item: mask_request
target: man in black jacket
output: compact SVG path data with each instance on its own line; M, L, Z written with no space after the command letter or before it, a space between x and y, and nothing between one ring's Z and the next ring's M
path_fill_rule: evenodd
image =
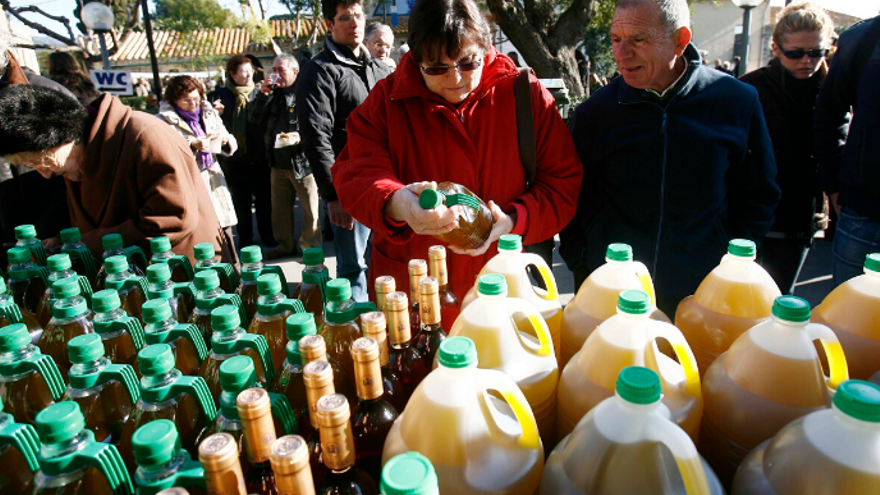
M303 149L316 179L320 194L327 203L331 221L334 227L338 277L346 278L351 282L353 298L358 301L367 301L366 258L371 233L369 229L351 217L341 206L332 183L330 168L347 142L345 126L349 114L364 101L377 82L391 73L390 68L372 57L363 42L366 17L360 0L324 0L323 11L329 35L325 38L323 51L315 57L304 70L297 88L297 106Z

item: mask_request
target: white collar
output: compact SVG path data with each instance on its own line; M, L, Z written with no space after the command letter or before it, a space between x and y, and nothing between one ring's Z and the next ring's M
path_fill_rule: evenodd
M687 63L685 60L685 66L681 73L671 85L661 92L655 90L647 87L646 91L650 92L655 95L661 99L665 98L668 92L674 88L679 82L683 77L687 71ZM681 60L684 58L680 57L677 60ZM678 61L676 61L677 65Z

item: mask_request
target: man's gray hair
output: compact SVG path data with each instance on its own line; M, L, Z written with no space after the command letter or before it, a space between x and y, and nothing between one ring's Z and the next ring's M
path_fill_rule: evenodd
M374 33L378 32L390 35L393 39L393 32L390 26L377 21L373 21L375 22L371 22L366 26L365 31L364 39L370 39Z
M11 49L14 43L11 33L5 30L0 30L0 76L5 72L8 61L7 56L7 51Z
M275 62L280 61L286 61L288 68L299 70L299 64L296 58L291 54L287 53L283 53L280 55L276 56L274 60Z
M679 29L683 27L690 29L690 12L687 0L619 0L617 8L632 8L647 4L652 4L657 6L660 11L660 21L662 26L668 35L671 36Z

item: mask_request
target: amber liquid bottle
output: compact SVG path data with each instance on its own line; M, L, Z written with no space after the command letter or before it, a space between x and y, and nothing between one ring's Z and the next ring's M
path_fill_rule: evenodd
M320 428L317 411L317 403L322 397L335 394L333 382L333 372L331 366L325 361L314 361L305 365L303 372L309 406L309 420L315 436L307 437L311 468L316 485L320 483L326 473L326 469L323 463L323 456L321 447Z
M241 298L248 320L245 326L249 326L257 312L257 303L260 296L258 288L258 279L263 273L262 253L260 246L248 246L241 249L241 280L237 292Z
M244 433L245 452L249 460L249 469L244 472L246 488L249 494L266 495L274 495L278 493L275 487L275 481L270 460L271 445L276 439L276 433L271 412L271 406L268 392L259 388L252 388L239 393L237 400L237 406Z
M248 333L263 336L267 342L273 362L276 366L282 363L286 356L286 319L296 311L300 305L298 301L286 298L282 291L282 282L279 276L273 273L268 273L258 277L255 287L259 294L259 298L256 303L256 312L248 328Z
M288 342L286 348L286 358L276 375L271 391L285 396L290 404L293 411L300 435L306 438L310 437L311 424L309 420L308 403L303 375L303 367L306 362L302 357L299 347L299 342L302 337L316 334L315 322L313 316L308 313L291 315L286 321Z
M17 423L34 425L37 414L42 410L61 398L65 388L64 381L53 359L49 356L42 354L38 348L32 344L26 326L19 323L0 328L0 397L5 407L5 412L11 415Z
M190 323L195 324L201 333L205 341L207 348L211 349L211 338L213 331L211 324L211 312L215 300L225 294L220 287L220 279L216 272L212 270L196 273L194 280L194 286L196 290L195 301L195 308L189 320Z
M379 347L373 338L363 337L354 342L351 350L355 363L355 367L358 401L352 413L352 429L358 464L373 480L377 485L381 482L382 456L386 437L398 415L397 411L383 396L383 383L379 361Z
M390 276L381 276L376 278L375 283L376 303L377 311L384 313L385 309L385 299L388 294L396 291L396 282L394 278Z
M415 342L415 346L424 359L426 370L432 370L435 356L442 341L446 339L447 335L441 325L441 309L439 297L439 283L434 277L423 277L420 282L419 287L421 318L421 331Z
M335 394L322 397L318 402L317 410L321 434L321 442L324 464L328 471L319 485L318 493L322 495L378 495L377 486L368 474L356 466L356 453L350 420L350 411L348 402L342 394Z
M303 262L305 266L302 273L303 281L295 290L292 297L301 301L305 308L306 312L313 314L318 328L322 328L324 321L324 305L326 301L325 289L330 279L328 268L324 264L325 257L322 248L306 248L303 253Z
M180 325L173 316L173 312L169 300L161 298L148 301L143 307L143 315L146 324L144 328L145 341L147 345L162 344L168 344L172 349L177 369L187 376L192 376L197 374L202 362L207 358L207 350L201 334L194 325L185 323Z
M93 319L93 328L101 337L105 351L105 357L115 364L126 364L132 366L137 365L137 354L145 345L143 328L139 320L127 315L121 306L121 301L117 292L111 289L97 292L92 299L92 306L95 312Z
M39 303L47 287L45 277L45 269L33 263L31 252L25 247L15 247L8 250L7 254L10 265L8 271L9 282L8 289L22 313L36 319Z
M31 340L34 344L38 343L43 331L43 327L37 321L36 317L23 313L10 294L7 293L7 288L4 280L0 276L0 328L13 324L20 323L25 324L31 336Z
M333 371L334 383L334 387L337 392L356 399L356 394L353 382L353 377L349 377L338 362L327 354L325 341L323 337L319 335L308 335L301 338L299 342L299 349L304 363L307 364L313 361L319 360L326 361L330 364Z
M249 356L255 364L258 384L264 388L273 382L275 369L265 339L260 335L247 334L240 326L239 310L232 306L223 306L213 310L211 315L214 332L212 339L212 348L207 358L202 364L198 375L204 378L212 395L216 401L222 391L219 368L224 361L239 355Z
M363 335L376 341L379 354L378 357L381 373L383 389L383 397L398 411L402 411L406 404L406 397L404 393L403 383L398 375L390 368L389 350L387 336L387 325L384 313L378 311L366 313L361 316L361 324Z
M448 334L461 311L460 302L448 287L447 253L445 247L441 245L436 245L429 248L429 253L430 275L436 279L438 283L438 294L439 298L441 326L446 334Z
M165 236L159 236L150 240L150 247L152 255L150 261L151 265L162 264L169 265L170 280L176 283L186 283L192 281L194 274L193 269L188 257L184 255L176 255L172 250L170 239Z
M76 279L70 278L56 281L52 287L56 300L52 308L53 317L41 336L38 344L43 353L52 356L66 382L68 370L71 364L69 360L67 347L70 340L77 336L88 333L94 333L92 314L88 307L86 300L80 294L80 288Z
M123 256L113 256L105 259L104 267L107 273L105 284L106 289L111 289L117 291L122 307L126 314L137 319L143 326L142 307L147 298L148 281L143 275L137 275L130 268L127 258Z
M105 265L107 259L113 256L122 255L129 259L129 250L133 251L137 254L131 256L131 259L137 259L138 262L130 266L130 269L136 276L141 277L145 275L146 267L146 259L142 251L137 247L133 247L126 249L123 246L123 240L121 234L109 234L102 237L102 246L104 250L102 257L102 263L97 273L94 288L95 292L106 289L105 281L106 283L107 271Z
M73 227L61 230L60 235L60 239L62 243L61 252L69 255L72 265L73 271L78 275L86 277L90 284L94 285L96 280L97 272L96 262L89 249L82 241L82 237L78 228Z
M426 189L420 194L419 202L423 209L432 209L444 204L448 207L458 204L462 206L458 219L459 227L446 234L433 236L450 245L468 249L476 248L483 244L490 235L494 222L492 214L487 205L476 195L465 186L445 181L438 184L436 190Z
M239 445L232 436L226 433L218 433L205 438L198 447L198 459L204 469L206 486L210 495L247 495L245 480L241 465L239 461Z
M167 263L156 263L147 268L147 300L153 300L162 298L168 300L176 321L187 322L195 307L195 293L194 286L188 282L176 283L172 281L172 273Z
M401 378L405 400L407 401L427 374L424 358L411 344L411 338L408 314L408 300L405 292L394 292L386 297L386 318L388 322L389 344L389 366L394 373Z
M51 284L58 280L78 276L72 269L72 265L70 257L67 254L51 255L47 261L47 281L50 287L45 290L37 306L36 317L39 323L40 327L45 327L49 322L51 318L51 306L54 302L54 297L51 288Z
M271 446L270 460L275 477L276 488L281 495L315 495L315 487L309 462L308 446L305 439L298 435L289 435L277 439Z
M220 286L223 291L229 294L235 293L239 286L238 276L232 266L228 263L222 263L216 260L216 252L212 243L201 243L194 246L194 256L197 261L194 267L194 271L196 274L203 271L210 270L217 272L219 276Z
M419 290L418 288L420 280L428 275L428 266L426 261L422 259L413 259L408 263L409 285L410 289L409 300L411 302L410 313L410 334L413 339L417 338L421 330L421 317L419 303Z

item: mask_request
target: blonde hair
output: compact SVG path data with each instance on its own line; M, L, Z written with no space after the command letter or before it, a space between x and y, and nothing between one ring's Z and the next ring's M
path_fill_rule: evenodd
M778 15L772 38L777 47L781 49L788 34L804 31L819 31L821 35L823 46L829 48L834 34L834 26L833 22L824 9L809 1L788 4Z

